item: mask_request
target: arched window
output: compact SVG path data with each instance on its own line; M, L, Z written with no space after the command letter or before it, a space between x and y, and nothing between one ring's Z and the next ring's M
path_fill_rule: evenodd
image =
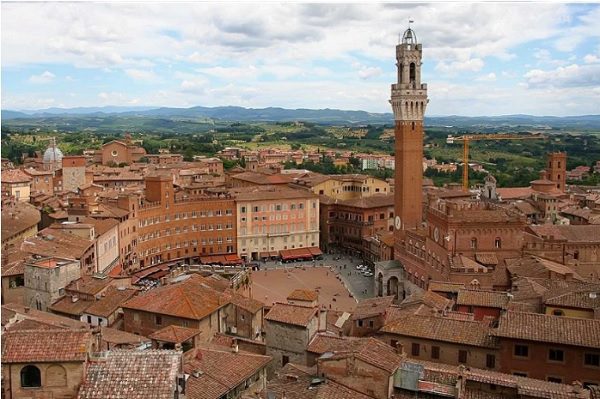
M473 249L477 249L477 238L472 238L471 241L471 248Z
M404 66L403 64L399 64L398 71L399 74L398 79L399 83L403 83L403 72Z
M415 63L411 63L410 65L409 74L410 83L415 82L416 78L416 68Z
M50 386L67 386L67 381L66 370L60 365L54 364L49 366L46 370L46 379L45 385Z
M497 237L495 239L495 248L501 248L502 246L501 238Z
M20 375L21 381L21 387L28 388L41 387L41 373L38 367L31 365L27 365L21 369Z

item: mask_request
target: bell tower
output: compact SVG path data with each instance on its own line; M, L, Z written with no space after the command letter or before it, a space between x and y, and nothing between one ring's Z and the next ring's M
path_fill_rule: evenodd
M427 96L427 85L421 83L422 45L418 43L415 32L409 27L404 33L400 42L396 47L397 83L391 85L391 102L395 121L395 239L397 246L404 235L405 230L414 229L420 226L423 217L422 200L422 192L423 170L422 166L423 150L423 118L428 101Z

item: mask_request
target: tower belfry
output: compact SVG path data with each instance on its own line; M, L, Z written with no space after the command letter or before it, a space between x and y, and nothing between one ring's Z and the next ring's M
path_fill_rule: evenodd
M391 85L391 103L394 115L395 123L395 236L397 244L403 235L403 231L419 227L423 218L422 203L422 191L423 171L422 167L423 149L423 119L428 101L427 96L427 85L421 83L422 45L418 43L416 33L409 27L402 36L400 42L396 47L397 82Z

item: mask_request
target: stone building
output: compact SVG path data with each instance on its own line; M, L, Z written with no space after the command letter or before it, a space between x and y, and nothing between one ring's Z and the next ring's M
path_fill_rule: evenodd
M326 330L326 316L327 312L321 310L317 307L310 307L280 303L275 303L266 315L264 319L266 336L265 341L267 348L267 354L274 359L270 367L270 374L284 366L289 362L301 364L306 364L306 350L311 340L317 332Z
M64 156L62 159L62 189L65 191L77 191L78 188L83 187L86 183L86 156Z
M24 301L27 306L40 310L46 311L50 305L64 295L66 286L73 281L78 279L81 275L80 265L79 261L72 259L59 258L49 257L30 261L25 264L24 273L25 292L24 293Z
M125 331L147 336L167 326L172 325L195 329L201 331L200 339L207 342L216 332L225 332L225 308L229 303L225 295L209 287L206 283L206 279L199 275L194 274L185 277L182 281L152 289L129 300L122 305L124 313L124 323L123 327Z
M255 260L278 256L280 251L298 248L314 248L319 246L319 201L317 196L310 192L303 190L269 186L241 189L231 189L230 192L236 202L238 255L245 260Z
M51 329L43 328L35 330L22 330L3 332L2 337L2 362L3 398L27 398L31 397L42 398L73 398L77 396L77 392L84 377L86 365L89 354L92 350L92 333L85 330Z

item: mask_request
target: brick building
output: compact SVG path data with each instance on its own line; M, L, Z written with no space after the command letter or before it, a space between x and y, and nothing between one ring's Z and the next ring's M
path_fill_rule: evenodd
M146 151L141 147L132 144L130 139L126 137L125 141L116 140L103 144L102 149L95 154L95 161L104 165L110 165L131 164L138 161L146 155Z
M455 365L463 364L470 367L493 369L500 369L499 352L496 341L490 334L491 328L480 322L462 318L448 317L437 315L423 315L407 312L402 317L387 323L380 331L379 335L380 339L394 347L400 343L410 358Z
M342 248L367 258L370 251L370 239L393 231L394 215L394 195L374 195L361 198L339 201L326 197L321 197L320 223L322 227L321 242L321 247L325 249L336 247Z
M571 383L578 380L585 385L600 385L600 320L556 316L510 311L500 317L499 326L493 333L499 340L499 349L501 371L512 374L545 380L553 382Z
M137 229L138 239L137 246L140 268L144 268L152 265L176 260L187 261L209 255L236 255L236 207L233 199L226 196L200 196L193 198L176 198L171 176L146 176L145 200L141 204L137 212L138 225Z
M65 191L75 191L86 184L86 156L63 156L62 161L62 189Z
M31 193L42 193L48 195L53 195L54 191L54 172L49 170L41 170L29 168L22 171L31 177Z
M464 313L472 313L475 320L480 321L486 317L490 317L494 319L498 319L503 310L507 308L510 298L507 292L477 290L459 289L456 301L456 311Z

